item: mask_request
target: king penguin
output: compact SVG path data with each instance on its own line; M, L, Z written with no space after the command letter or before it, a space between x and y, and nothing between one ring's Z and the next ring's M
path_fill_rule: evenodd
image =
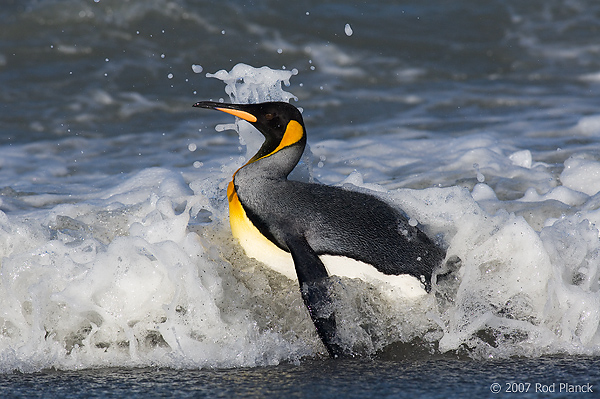
M300 160L307 142L306 130L300 111L291 104L283 102L269 102L253 104L230 104L203 100L192 106L225 112L248 122L264 135L265 139L257 153L244 165L235 172L227 191L232 232L249 256L263 262L291 278L297 278L303 299L319 336L331 357L349 355L348 348L336 337L336 321L329 275L334 275L386 281L398 286L410 297L429 292L432 273L444 260L445 252L420 230L408 221L402 212L373 195L340 187L289 180L288 176Z

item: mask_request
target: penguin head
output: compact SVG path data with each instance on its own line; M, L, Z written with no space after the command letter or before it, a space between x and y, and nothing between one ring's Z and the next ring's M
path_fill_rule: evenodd
M258 152L248 163L270 156L287 147L294 146L298 147L300 155L304 149L306 142L306 137L303 119L299 110L291 104L284 102L268 102L253 104L231 104L208 101L194 103L193 107L196 107L217 110L231 114L248 122L263 134L265 141Z

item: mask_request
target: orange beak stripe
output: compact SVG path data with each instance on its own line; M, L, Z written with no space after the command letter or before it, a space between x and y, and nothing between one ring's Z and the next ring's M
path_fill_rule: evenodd
M239 110L224 108L214 108L217 110L233 115L249 122L256 122L257 118L253 115L247 112Z

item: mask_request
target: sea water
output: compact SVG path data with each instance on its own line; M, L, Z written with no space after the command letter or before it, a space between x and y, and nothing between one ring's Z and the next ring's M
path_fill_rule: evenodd
M0 157L0 371L8 378L15 370L48 382L47 370L93 373L97 370L125 370L138 376L146 370L231 370L238 379L256 373L302 373L307 370L333 370L299 295L297 284L245 256L229 231L225 191L232 174L260 147L261 136L248 125L229 116L190 108L194 102L209 99L234 102L289 101L303 110L310 144L292 178L371 191L398 207L460 262L448 277L438 279L431 294L417 300L399 297L385 284L339 278L336 289L345 335L360 362L346 363L348 374L372 374L371 388L411 369L414 358L427 362L406 384L431 370L484 368L481 381L456 383L486 388L522 376L510 358L523 357L530 369L539 363L564 380L541 380L538 374L524 382L585 384L600 381L588 368L598 366L600 313L599 272L600 173L599 48L594 38L600 19L598 5L592 1L454 3L359 3L254 4L231 0L217 4L156 0L142 3L55 1L10 2L2 11ZM492 371L499 365L513 371L496 380Z

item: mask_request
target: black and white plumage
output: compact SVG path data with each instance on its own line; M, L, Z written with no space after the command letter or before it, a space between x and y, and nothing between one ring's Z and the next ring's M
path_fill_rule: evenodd
M248 254L291 278L297 277L303 298L319 335L331 356L344 355L344 350L336 338L335 314L329 311L330 296L328 277L334 275L386 281L400 287L406 296L416 296L429 290L432 273L443 261L445 252L416 227L411 225L401 212L375 196L338 187L288 180L288 176L300 159L306 144L306 133L302 115L295 106L282 102L271 102L255 104L230 104L205 101L196 103L195 107L219 110L236 116L249 122L265 136L265 141L257 153L235 173L228 189L231 229Z

